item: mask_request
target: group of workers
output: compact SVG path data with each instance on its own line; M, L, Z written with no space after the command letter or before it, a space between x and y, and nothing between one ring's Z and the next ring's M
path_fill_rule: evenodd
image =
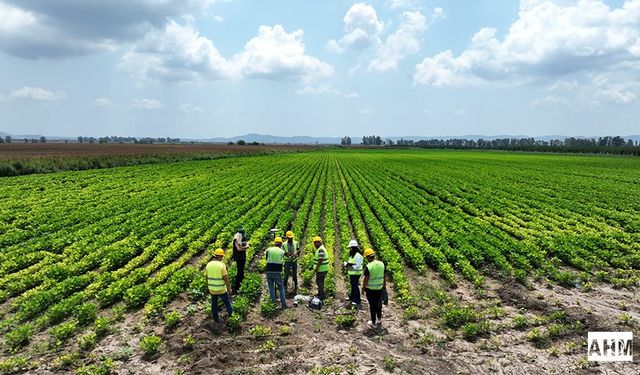
M346 298L354 308L360 308L361 304L360 294L366 295L370 310L371 318L367 323L371 329L381 327L382 309L382 302L386 294L386 287L385 266L381 261L376 259L375 251L369 248L362 253L356 240L351 240L348 245L349 249L349 259L342 265L346 268L350 283L350 293ZM276 290L283 310L287 308L286 296L288 291L289 278L292 278L294 296L298 291L298 280L297 275L298 261L301 251L299 242L294 239L293 231L286 231L284 242L281 237L276 237L273 241L273 245L265 250L266 265L265 273L271 301L276 304ZM214 322L219 322L218 299L222 301L226 308L228 317L233 314L230 296L239 289L244 277L244 270L246 263L246 251L249 247L244 229L240 228L233 238L232 246L233 250L233 259L237 264L237 272L234 285L232 290L227 273L226 266L222 261L224 254L224 250L220 249L215 250L213 254L214 259L207 264L205 272L211 297L211 309ZM326 297L324 286L325 279L329 269L329 258L321 237L316 236L312 239L315 249L313 266L317 288L317 298L324 301ZM365 275L360 293L360 277Z

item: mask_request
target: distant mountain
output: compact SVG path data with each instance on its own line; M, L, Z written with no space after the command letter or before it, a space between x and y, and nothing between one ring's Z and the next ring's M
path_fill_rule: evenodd
M269 144L340 144L341 137L322 137L300 136L295 136L289 137L255 134L253 133L240 136L230 137L227 138L221 137L205 139L192 139L195 141L200 141L220 143L236 142L239 140L243 140L248 143L255 142Z
M294 136L289 137L268 135L252 133L244 135L232 137L219 137L203 139L201 138L194 138L190 139L180 138L184 141L220 143L227 143L231 142L235 143L239 140L243 140L248 143L255 142L269 144L304 144L335 145L340 144L341 137L328 137ZM463 139L476 140L480 139L489 140L493 140L501 138L532 138L539 140L548 141L554 139L563 140L570 137L579 138L597 138L600 136L577 136L555 135L534 136L520 135L508 135L467 135L453 136L449 135L433 136L381 136L382 140L390 139L395 142L401 139L417 141L421 140L440 139L444 140L455 139ZM17 140L25 138L31 139L35 138L38 139L43 135L14 135L4 132L0 132L0 137L5 137L8 135ZM56 140L60 141L65 140L75 141L77 137L45 136L49 140ZM363 136L350 136L354 145L359 145ZM629 135L622 138L627 139L640 142L640 135Z
M12 138L13 139L18 140L26 138L29 139L38 139L42 137L44 135L38 134L24 134L16 135L3 132L0 132L0 136L2 137L11 136ZM75 140L78 138L76 137L72 137L52 136L44 136L49 140Z

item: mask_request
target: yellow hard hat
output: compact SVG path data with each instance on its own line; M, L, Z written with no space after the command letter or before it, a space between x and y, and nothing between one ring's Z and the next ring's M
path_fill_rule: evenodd
M291 231L287 231L286 233L286 237L290 239L290 238L294 238L294 233Z
M278 243L282 244L283 242L282 238L281 237L277 237L274 239L274 243L278 244L276 243Z
M322 241L321 237L317 236L316 235L313 239L313 242L322 242Z
M369 248L367 248L366 250L365 248L364 255L366 257L368 257L372 255L375 255L375 251L373 249Z
M215 256L224 256L225 254L224 250L220 248L219 248L215 250L214 253Z

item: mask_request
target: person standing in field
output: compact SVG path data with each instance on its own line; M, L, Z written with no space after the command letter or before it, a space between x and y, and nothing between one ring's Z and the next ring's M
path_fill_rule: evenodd
M207 264L205 270L205 276L207 280L209 292L211 296L211 306L212 316L215 323L219 323L220 322L218 310L218 299L221 299L226 308L228 317L232 316L233 312L229 294L230 294L232 290L228 279L226 266L222 261L224 254L224 249L216 249L213 254L214 259Z
M270 247L266 250L265 256L267 261L266 268L266 276L271 300L275 305L276 301L275 288L277 287L280 298L282 310L287 308L285 294L282 277L283 264L285 252L281 247L283 241L281 237L276 237L274 240L274 246Z
M362 294L366 294L370 309L371 320L366 323L371 329L381 327L382 309L382 290L386 288L385 267L381 261L375 259L375 251L369 248L365 250L364 255L367 259L368 263L364 269L364 277Z
M236 262L237 266L237 272L234 285L234 290L239 291L242 282L244 278L244 274L246 261L246 250L249 246L246 241L246 234L244 228L240 227L237 232L234 236L232 245L233 247L233 258Z
M360 307L361 302L359 286L359 281L363 271L363 257L360 251L358 243L354 238L348 243L349 251L349 260L343 264L347 268L347 272L349 276L351 292L347 298L350 300L352 305Z
M329 263L327 251L322 242L321 237L317 236L313 238L314 247L316 248L315 257L315 270L316 282L318 290L318 294L317 296L320 300L324 301L326 296L325 295L324 285L325 279L329 269Z
M289 277L291 275L294 286L294 290L293 294L296 295L298 289L297 266L298 259L300 255L300 247L298 242L294 240L294 233L291 231L286 231L286 237L287 241L283 245L283 250L285 251L284 260L284 286L285 294L287 293Z

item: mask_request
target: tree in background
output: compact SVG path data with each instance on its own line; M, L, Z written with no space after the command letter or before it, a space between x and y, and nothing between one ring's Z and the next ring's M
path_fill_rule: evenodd
M341 145L351 145L352 143L352 141L350 137L348 136L346 136L341 139Z
M375 145L379 146L383 144L383 142L380 136L377 136L374 135L370 136L363 136L361 145Z

